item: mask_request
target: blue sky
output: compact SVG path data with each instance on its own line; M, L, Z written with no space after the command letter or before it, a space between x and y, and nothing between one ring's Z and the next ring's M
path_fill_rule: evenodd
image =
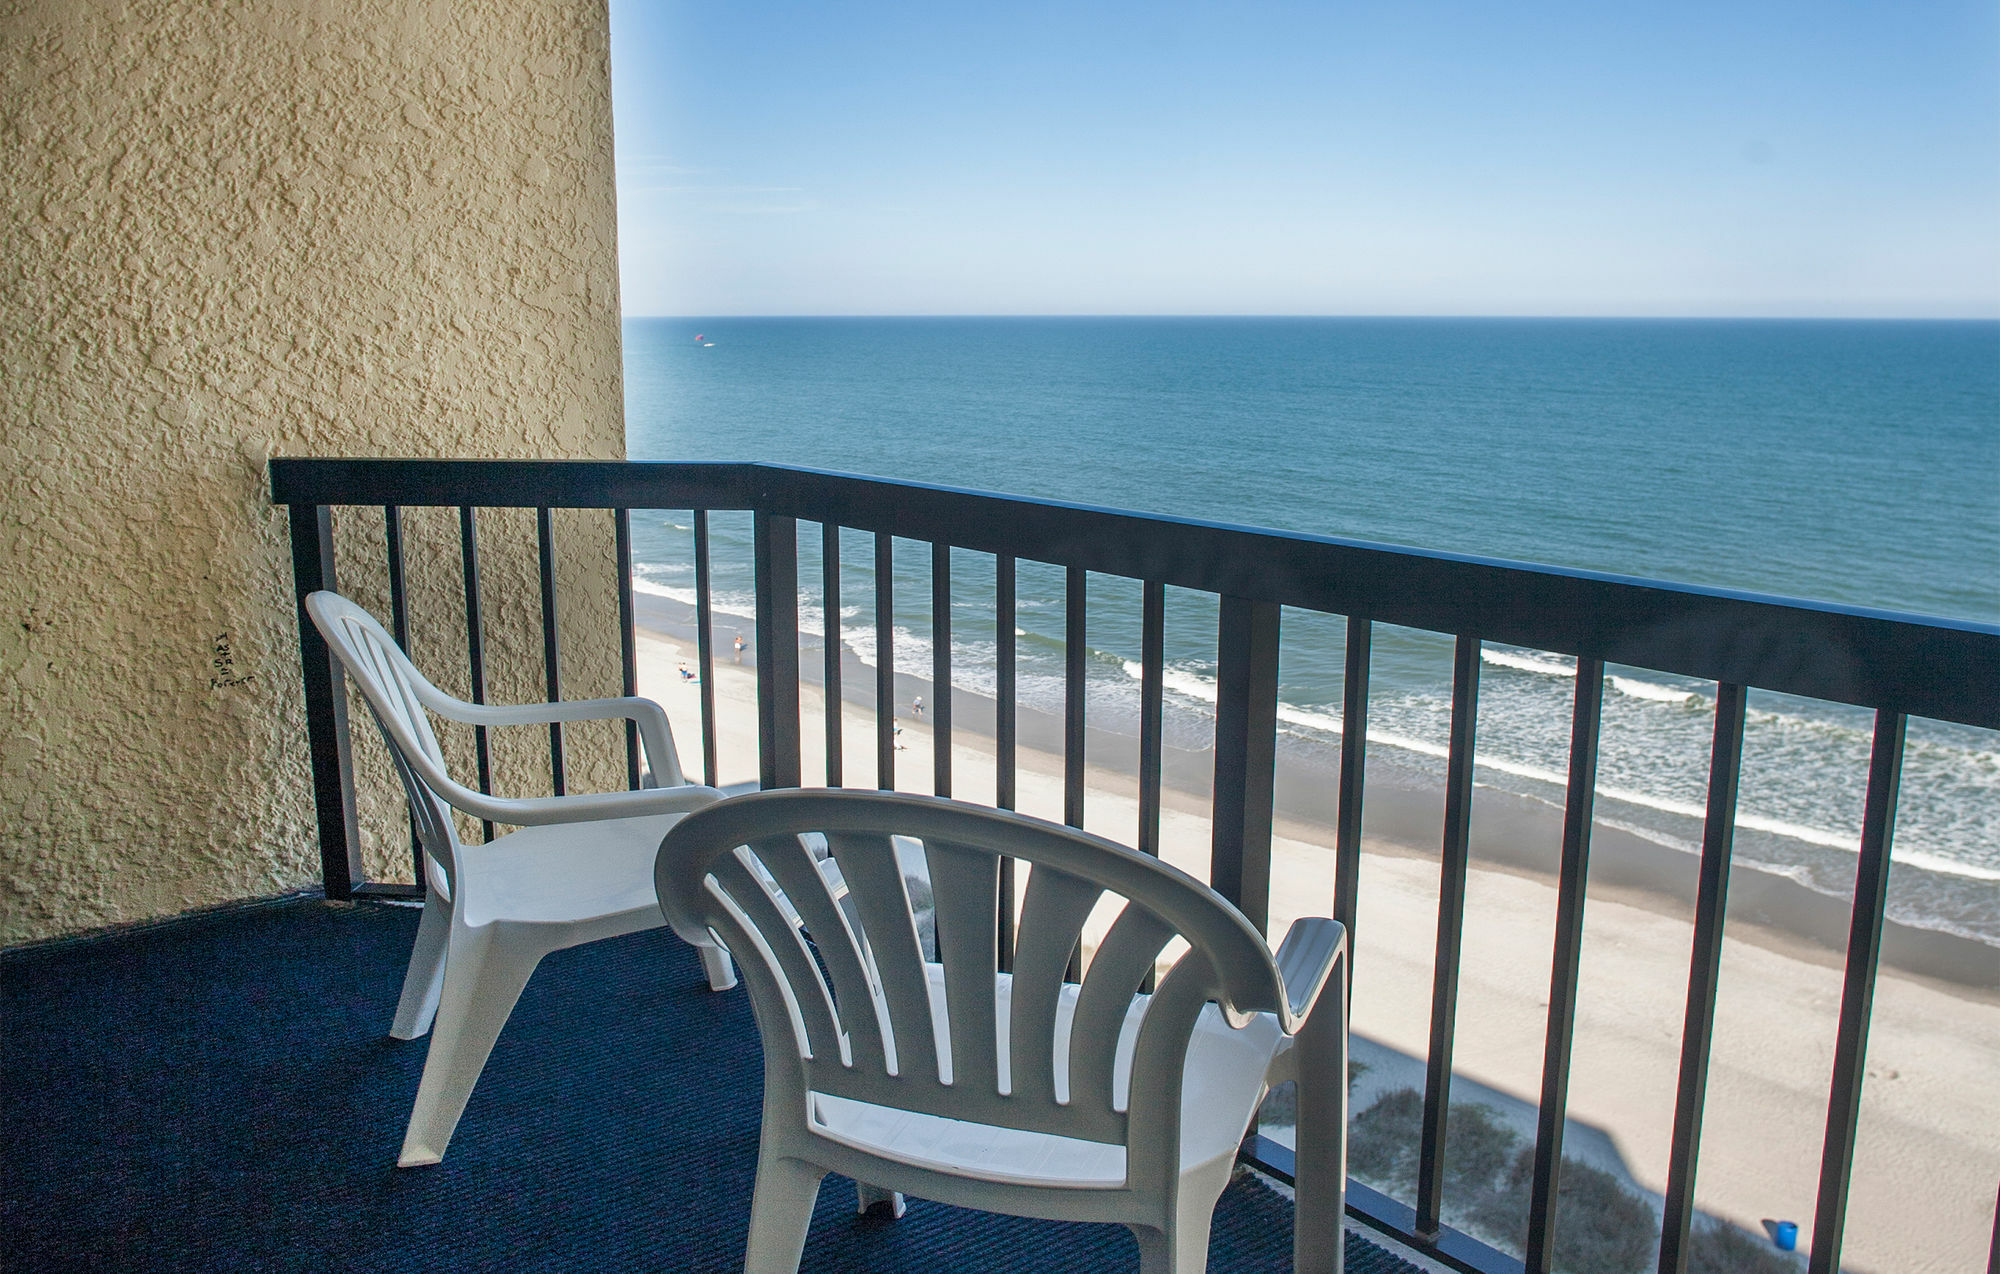
M1426 314L2000 316L2000 6L1989 0L1888 3L1321 3L809 4L611 0L623 302L627 314Z

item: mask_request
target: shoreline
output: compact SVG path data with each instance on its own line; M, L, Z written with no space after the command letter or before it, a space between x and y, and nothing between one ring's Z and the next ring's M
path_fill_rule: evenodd
M1843 970L1852 903L1777 873L1736 862L1730 871L1726 931L1731 937L1836 971ZM1593 823L1588 871L1590 899L1612 899L1667 917L1692 921L1700 858L1599 820ZM1519 874L1552 886L1558 877L1563 811L1557 806L1475 782L1469 848L1472 869ZM1444 792L1371 755L1363 806L1363 853L1439 862ZM1982 1003L2000 1006L2000 949L1969 937L1883 918L1881 964ZM1338 801L1331 766L1280 739L1276 768L1273 830L1278 836L1330 852ZM1162 804L1205 817L1213 777L1213 752L1162 745ZM1085 725L1087 788L1120 787L1136 804L1138 740L1126 733ZM842 703L870 715L871 741L865 749L844 748L844 777L851 786L860 772L874 780L872 721L876 698L875 668L842 646ZM1059 778L1062 773L1064 733L1061 719L1024 704L1017 707L1017 768L1027 770L1032 752ZM990 758L996 752L996 704L986 694L953 687L953 749L970 748ZM686 646L693 667L693 610L683 602L635 592L635 614L642 633ZM896 703L908 705L918 696L935 705L935 687L928 678L899 671L895 675ZM801 685L819 689L824 679L819 640L806 634L800 661ZM897 766L901 789L930 791L931 775ZM819 715L801 716L801 738L823 736ZM715 668L722 673L731 655L719 622ZM929 737L931 721L898 713L900 723ZM1135 830L1113 838L1132 844ZM824 782L824 765L808 782Z

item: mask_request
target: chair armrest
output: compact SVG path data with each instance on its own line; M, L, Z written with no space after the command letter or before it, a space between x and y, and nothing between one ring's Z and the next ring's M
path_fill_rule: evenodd
M683 785L672 787L533 798L511 798L493 797L461 789L447 797L454 806L475 817L522 827L690 812L721 800L725 794L716 789L698 785Z
M1285 991L1286 1007L1280 1021L1287 1034L1296 1034L1311 1013L1333 970L1345 958L1346 934L1343 926L1329 918L1304 917L1294 921L1275 955L1275 963Z
M678 762L664 709L654 701L638 696L516 705L473 704L442 695L435 700L423 696L428 707L451 720L478 726L522 725L606 719L629 719L636 723L649 760L654 768L671 767L670 778L679 785Z
M445 697L441 703L428 705L440 714L461 722L485 726L533 724L578 720L627 718L641 721L656 714L663 719L664 713L657 703L639 696L522 704L476 704Z

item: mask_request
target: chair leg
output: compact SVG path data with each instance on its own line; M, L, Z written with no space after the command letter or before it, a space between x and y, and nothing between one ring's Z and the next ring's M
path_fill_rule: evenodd
M1130 1227L1138 1243L1140 1253L1139 1274L1202 1274L1206 1271L1210 1232L1210 1217L1204 1216L1196 1226L1178 1225L1171 1231L1136 1225Z
M738 982L729 953L717 946L704 944L697 947L705 975L712 991L721 992L733 988Z
M495 1041L544 951L523 932L489 926L480 929L457 931L448 958L428 1055L397 1166L408 1167L439 1163Z
M744 1267L745 1274L796 1274L824 1171L800 1160L760 1153Z
M1221 1193L1230 1180L1234 1165L1234 1156L1223 1156L1209 1163L1189 1168L1179 1179L1173 1210L1165 1226L1130 1225L1140 1247L1140 1274L1202 1274L1206 1269L1213 1214Z
M1297 1038L1298 1100L1296 1127L1294 1267L1296 1274L1339 1274L1343 1261L1345 1208L1348 1044L1345 966L1338 967Z
M892 1219L900 1219L907 1213L905 1197L899 1192L857 1181L856 1186L857 1214L864 1214L878 1204L888 1204Z
M415 938L405 979L390 1033L392 1037L405 1040L418 1038L430 1029L437 1010L444 974L451 919L446 905L435 899L427 899Z

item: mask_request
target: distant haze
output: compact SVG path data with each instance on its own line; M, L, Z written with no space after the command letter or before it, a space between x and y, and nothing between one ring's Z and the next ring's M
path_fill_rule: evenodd
M628 314L1424 314L2000 317L2000 7L1987 0L1870 4L1741 3L1672 5L1359 3L751 4L612 1L623 305Z

